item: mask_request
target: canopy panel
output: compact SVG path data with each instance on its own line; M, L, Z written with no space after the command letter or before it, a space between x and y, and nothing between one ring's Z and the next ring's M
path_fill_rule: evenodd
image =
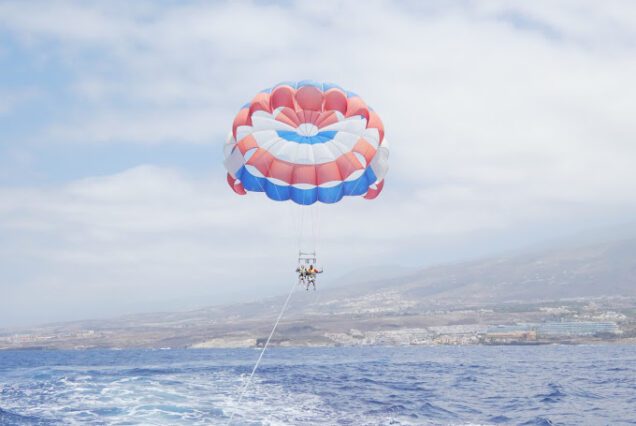
M388 147L384 137L384 129L379 116L357 95L330 83L319 83L311 81L284 82L258 93L251 102L243 106L236 116L224 149L228 183L237 194L244 195L248 192L264 192L271 200L282 201L291 200L298 204L309 205L319 201L325 203L336 203L346 196L362 196L368 199L377 198L383 187L384 177L388 169Z

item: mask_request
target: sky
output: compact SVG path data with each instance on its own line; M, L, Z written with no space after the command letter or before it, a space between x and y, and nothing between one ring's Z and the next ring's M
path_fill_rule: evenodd
M183 310L286 293L294 274L301 216L312 218L323 281L336 285L339 276L368 267L417 267L490 255L598 227L619 225L634 219L636 211L636 3L629 1L510 1L377 1L237 2L111 1L0 1L0 328L57 321L107 317L138 312ZM391 147L390 168L383 194L374 201L350 198L307 211L290 203L276 203L257 193L240 198L226 186L222 149L236 111L259 91L282 81L307 79L334 82L362 96L382 117Z

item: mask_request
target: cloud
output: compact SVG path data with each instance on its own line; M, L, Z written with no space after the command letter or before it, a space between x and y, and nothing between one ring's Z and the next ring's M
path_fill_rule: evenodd
M183 309L266 296L284 291L292 278L296 251L318 249L320 262L328 268L332 280L352 269L371 264L408 264L418 266L432 261L488 253L498 248L496 241L486 245L479 235L485 233L487 241L506 234L519 235L515 227L556 219L573 223L587 220L586 216L570 219L571 209L557 206L534 205L520 195L513 199L495 186L489 190L476 186L449 185L404 197L397 191L388 190L386 196L372 202L360 199L348 199L338 204L304 208L288 203L273 203L260 193L238 198L217 175L202 179L188 178L176 170L151 166L140 166L114 175L88 178L46 188L7 188L0 190L0 290L6 295L0 304L3 321L8 323L35 322L111 315L130 312Z
M300 229L304 229L306 245L313 245L310 215L316 215L316 210L306 211L288 203L273 203L261 195L241 198L231 192L221 178L192 180L174 170L152 166L140 166L115 175L82 179L49 188L7 188L0 190L0 232L4 237L0 243L1 259L0 290L11 297L3 298L1 308L4 321L16 321L26 316L40 321L76 317L79 309L97 316L132 311L185 308L266 295L288 286L293 273ZM359 221L332 221L344 211L331 209L323 219L330 224L324 243L334 246L329 258L341 256L351 265L381 254L383 250L378 238L388 239L387 232L377 225L377 218L369 216ZM27 313L19 307L28 300L31 308ZM370 236L363 232L364 227L373 232Z
M9 114L10 113L23 104L35 99L38 97L38 91L33 89L28 89L8 90L0 90L0 116Z
M3 90L0 113L34 108L19 115L28 125L16 126L4 173L18 156L37 168L42 145L72 151L74 147L138 145L145 147L218 144L219 152L236 110L261 89L282 80L311 78L336 82L360 94L382 115L392 147L391 166L384 194L372 204L351 199L343 206L319 206L321 252L336 271L376 262L422 264L526 243L555 231L625 219L636 213L635 122L631 116L636 109L635 8L630 2L382 2L292 2L288 3L234 2L158 4L154 2L57 2L5 2L0 5L0 28L21 56L20 68L34 74L29 87L38 98L26 98L14 109L19 80ZM15 183L0 189L0 229L4 235L0 249L15 266L4 268L3 287L12 289L15 303L41 288L48 298L55 292L76 294L75 305L93 297L93 309L105 298L104 312L164 308L267 294L285 287L278 278L285 275L297 249L298 215L291 206L275 204L257 196L238 198L226 188L220 166L195 169L151 166L140 156L137 167L123 170L114 166L108 174L41 186ZM43 113L35 107L36 102L54 106ZM0 65L5 65L11 56L0 51ZM31 127L28 117L39 117L43 122ZM113 294L126 294L120 302Z
M216 109L194 108L181 108L175 109L156 109L152 112L110 111L101 114L95 119L88 119L79 126L53 125L47 131L48 136L53 140L76 143L101 143L118 142L154 145L166 143L189 143L208 144L218 137L218 129L223 127L227 122L232 120L227 112Z

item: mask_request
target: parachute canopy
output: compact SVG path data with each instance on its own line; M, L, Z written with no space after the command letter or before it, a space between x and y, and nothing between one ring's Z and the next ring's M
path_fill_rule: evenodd
M309 205L319 201L325 203L336 203L346 196L362 196L367 199L373 199L381 192L388 167L388 148L384 138L384 128L379 116L356 94L346 91L334 84L309 81L280 83L257 94L252 101L243 106L234 120L231 132L224 149L228 183L235 192L242 195L249 191L263 192L271 199L279 201L290 200L303 205Z

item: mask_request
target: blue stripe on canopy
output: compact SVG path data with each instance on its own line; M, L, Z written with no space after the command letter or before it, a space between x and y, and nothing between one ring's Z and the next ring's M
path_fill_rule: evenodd
M324 143L329 141L333 139L337 132L338 131L324 131L320 132L313 136L304 136L300 135L295 131L278 130L277 132L278 136L286 140L306 144L312 144Z
M354 180L350 181L344 181L334 186L326 188L320 187L316 187L309 189L301 189L287 185L278 185L273 183L267 179L262 177L257 177L252 174L243 166L237 172L236 177L240 180L247 191L256 192L265 192L268 198L277 201L282 201L291 200L298 204L305 205L311 205L318 201L325 203L335 203L341 200L345 196L359 196L365 194L368 190L369 186L378 179L369 166L361 176Z

